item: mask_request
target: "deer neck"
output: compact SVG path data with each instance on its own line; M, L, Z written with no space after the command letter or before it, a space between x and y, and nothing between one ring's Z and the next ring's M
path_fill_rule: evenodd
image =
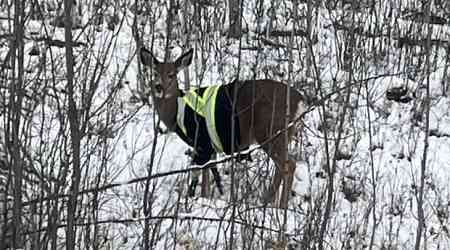
M174 131L176 127L177 105L177 100L180 95L181 94L177 94L170 97L158 98L155 97L154 100L155 107L159 116L161 120L170 131ZM181 93L181 90L177 91Z

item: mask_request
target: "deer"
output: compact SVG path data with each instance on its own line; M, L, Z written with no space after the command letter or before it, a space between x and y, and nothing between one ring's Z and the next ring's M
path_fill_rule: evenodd
M300 130L299 126L292 126L292 123L299 123L301 117L306 109L306 99L298 90L292 88L288 91L288 85L279 81L268 79L259 79L257 80L237 80L221 86L231 97L233 104L232 115L237 122L234 129L239 132L237 140L239 142L234 148L234 152L245 150L254 144L259 145L275 164L275 171L268 189L264 191L262 198L264 204L275 202L279 196L278 208L286 208L291 194L296 164L292 157L288 153L288 145L286 141L286 135L289 142ZM144 67L151 67L156 74L156 79L149 87L154 91L152 95L154 107L160 119L169 131L175 131L177 127L177 111L179 111L180 99L185 93L180 89L177 74L190 65L193 59L193 49L188 50L172 62L161 62L146 47L141 47L139 52L141 61ZM283 187L279 195L281 183L283 182Z

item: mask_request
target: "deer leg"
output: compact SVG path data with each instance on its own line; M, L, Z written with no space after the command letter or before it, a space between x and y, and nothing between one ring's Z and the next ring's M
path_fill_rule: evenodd
M275 172L271 185L270 184L268 191L267 189L263 195L263 203L266 204L273 202L276 200L276 197L278 193L279 187L281 183L281 172L277 164L275 164L276 166Z
M196 170L192 172L191 182L188 189L188 196L190 197L194 197L195 195L195 193L196 187L199 181L199 171Z
M262 146L263 150L267 153L274 162L276 167L274 176L273 177L272 182L269 188L263 196L263 202L266 203L273 202L277 196L281 183L284 178L285 172L285 164L287 157L287 148L282 137L277 137L272 143L266 144Z
M282 208L287 208L292 188L293 180L294 175L296 167L296 162L291 159L289 159L285 164L285 168L284 170L285 172L283 176L284 178L283 188L280 201L279 207Z
M287 208L292 189L294 176L296 168L296 164L295 160L293 160L292 156L287 155L288 160L287 161L286 160L284 172L285 170L284 178L283 182L284 181L281 199L280 200L280 205L279 203L280 208ZM291 138L298 132L296 131L301 131L301 128L297 130L291 127L292 128L288 130L289 132L288 136Z
M210 192L209 179L210 179L209 170L207 169L202 169L202 176L201 193L201 197L208 197Z
M214 180L216 184L216 186L218 189L220 195L221 195L225 194L223 192L223 188L220 175L216 167L212 167L211 170L211 172L213 175Z

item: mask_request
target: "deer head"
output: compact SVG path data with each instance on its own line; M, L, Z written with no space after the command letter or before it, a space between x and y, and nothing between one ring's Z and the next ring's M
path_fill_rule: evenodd
M191 64L193 56L193 50L191 49L187 52L182 55L173 62L168 63L166 62L160 62L150 51L143 47L140 51L141 62L145 65L153 68L154 72L156 72L156 83L152 86L151 86L154 91L155 97L159 99L166 99L178 96L178 85L177 74L183 69L187 67Z

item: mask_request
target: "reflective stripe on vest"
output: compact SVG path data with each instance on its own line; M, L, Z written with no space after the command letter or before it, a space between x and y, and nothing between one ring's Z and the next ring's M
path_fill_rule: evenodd
M221 86L212 86L214 87L210 87L206 90L212 90L205 93L204 97L209 97L206 94L210 94L210 96L207 100L206 110L206 116L207 126L208 132L215 147L217 152L224 152L223 147L218 134L217 133L215 117L216 99L218 91L220 87Z
M178 98L178 104L177 121L179 126L183 131L183 133L187 136L187 131L184 124L184 109L186 104L199 115L205 118L206 122L206 126L208 131L209 137L211 138L212 144L217 152L224 152L223 147L218 134L217 134L215 117L216 99L220 85L216 86L210 86L204 91L203 96L199 96L194 89L185 94L183 98Z

